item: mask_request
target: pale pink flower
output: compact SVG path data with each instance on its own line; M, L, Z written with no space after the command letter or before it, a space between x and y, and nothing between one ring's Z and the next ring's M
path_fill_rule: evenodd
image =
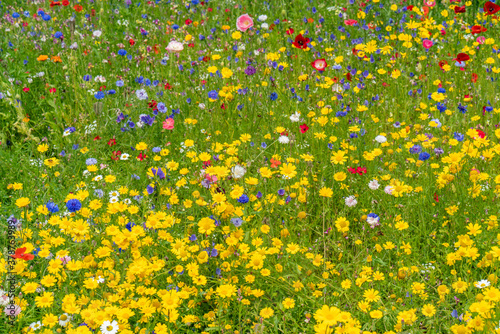
M21 307L16 304L9 304L4 308L4 312L8 317L13 316L15 317L21 313Z
M172 118L167 118L163 123L163 129L171 130L174 129L174 119Z
M170 41L166 48L166 50L170 53L180 53L184 48L183 44L179 42L175 41Z
M63 256L65 257L60 257L57 259L61 260L63 265L67 264L70 260L71 262L71 257L69 256Z
M238 30L244 32L250 28L253 27L253 19L247 14L245 14L237 18L236 26Z

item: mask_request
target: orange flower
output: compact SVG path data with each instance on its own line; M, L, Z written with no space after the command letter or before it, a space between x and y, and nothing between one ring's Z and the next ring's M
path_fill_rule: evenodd
M312 18L308 18L307 22L308 20L308 23L313 23L314 21L314 19Z
M44 61L48 59L48 56L46 55L41 55L36 59L39 61Z
M61 62L62 64L62 59L58 56L52 56L51 59L54 63Z

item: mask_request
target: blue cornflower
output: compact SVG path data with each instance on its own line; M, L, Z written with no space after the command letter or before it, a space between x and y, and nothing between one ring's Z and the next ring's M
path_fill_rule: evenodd
M274 93L271 93L270 98L273 102L274 101L278 98L278 94L276 92L272 92Z
M418 145L415 145L413 146L409 149L410 154L411 153L412 154L416 154L420 153L422 148Z
M59 209L58 205L50 201L46 204L46 206L49 211L49 212L54 213L58 212L59 210Z
M81 202L77 199L70 199L66 204L68 211L73 212L79 211L82 207L82 206Z
M245 194L242 195L238 198L238 202L242 204L245 204L249 202L249 197Z
M419 160L424 161L429 159L430 158L430 154L426 152L421 152L419 155Z

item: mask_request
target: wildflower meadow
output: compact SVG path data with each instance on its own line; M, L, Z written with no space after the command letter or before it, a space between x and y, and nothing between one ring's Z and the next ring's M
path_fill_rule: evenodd
M436 0L204 0L2 0L0 10L0 333L143 334L388 333L500 333L500 84L500 5L492 1Z

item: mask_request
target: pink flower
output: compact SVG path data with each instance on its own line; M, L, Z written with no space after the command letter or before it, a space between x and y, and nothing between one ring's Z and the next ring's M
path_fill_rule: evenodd
M61 260L63 265L67 264L70 260L71 262L71 257L69 256L63 256L65 257L60 257L57 259Z
M20 314L21 312L21 307L16 304L8 304L4 309L4 313L9 317L14 316L14 317Z
M344 23L349 26L352 26L358 23L357 20L351 19L347 20L345 20Z
M245 14L237 18L236 26L238 30L244 32L250 28L253 27L253 21L251 17L247 14Z
M485 40L485 37L483 36L481 36L476 39L477 43L482 44L484 44Z
M172 130L174 129L174 119L172 118L167 118L163 123L163 129Z
M184 48L182 43L176 41L172 41L167 45L166 50L170 53L180 53Z
M430 40L424 40L423 43L423 47L426 49L430 49L433 45L434 43Z

